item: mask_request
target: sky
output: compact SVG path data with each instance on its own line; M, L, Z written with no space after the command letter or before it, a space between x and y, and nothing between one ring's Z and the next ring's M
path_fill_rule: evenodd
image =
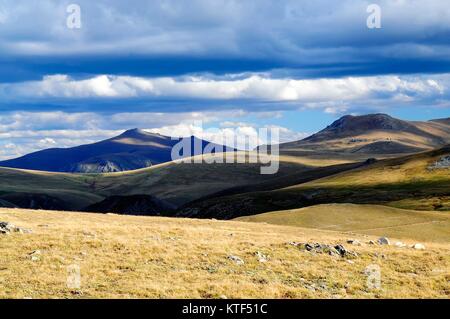
M0 159L12 158L37 150L53 147L69 147L109 138L136 127L167 135L180 136L198 134L214 128L218 135L224 132L244 133L272 127L279 128L281 142L300 139L320 130L345 114L386 113L405 120L425 120L450 117L450 5L447 0L336 1L262 0L152 0L144 1L96 0L49 1L0 0ZM380 28L368 28L367 21L373 13L367 8L376 3L380 11Z

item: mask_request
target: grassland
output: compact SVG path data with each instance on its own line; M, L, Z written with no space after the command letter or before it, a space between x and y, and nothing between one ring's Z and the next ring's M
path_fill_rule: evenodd
M255 222L262 222L272 224L294 226L326 230L331 230L350 233L411 239L422 241L432 241L437 242L450 243L450 213L446 212L434 212L406 210L384 206L374 205L336 204L325 204L298 209L267 213L239 218L236 220Z
M0 298L266 298L449 298L450 247L447 243L425 243L426 250L363 244L375 237L349 234L341 232L233 221L196 220L92 214L64 212L32 211L13 209L0 209L0 219L34 230L31 234L14 233L0 236ZM308 252L288 244L293 241L333 244L341 243L359 255L351 259ZM381 289L376 289L367 285L366 267L375 264L381 268ZM81 287L67 287L68 267L79 265L81 272ZM348 238L360 240L364 246L350 246L345 243ZM241 257L246 264L239 265L228 259L230 255ZM256 251L268 256L268 261L263 263L255 257ZM32 260L29 253L40 249L39 258ZM406 244L414 244L414 240L407 240Z
M185 207L182 214L185 216L210 218L214 215L227 219L269 212L307 207L320 204L337 203L375 204L407 209L430 211L450 211L450 169L437 169L431 170L427 168L442 157L450 154L450 148L446 147L439 150L412 155L399 158L381 160L374 163L298 184L271 190L254 191L228 196L223 196L195 202Z
M134 171L106 174L76 174L56 173L0 168L0 196L14 196L19 197L25 194L44 194L61 200L72 210L81 210L89 205L99 202L108 196L121 195L150 194L176 205L180 205L196 199L228 188L255 183L267 182L271 179L282 177L295 173L306 172L319 167L343 163L341 160L324 159L320 160L312 160L306 157L300 158L281 156L280 161L280 169L277 175L260 175L261 164L249 163L232 164L178 163L172 162ZM236 156L244 157L246 153L240 153Z

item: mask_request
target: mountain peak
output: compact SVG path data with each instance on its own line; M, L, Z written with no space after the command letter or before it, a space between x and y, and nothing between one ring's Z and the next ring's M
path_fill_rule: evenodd
M342 117L334 122L324 130L332 130L336 132L345 131L349 130L352 131L362 130L366 131L371 130L405 130L410 129L412 125L405 121L394 118L389 115L381 113L371 114L358 116L348 115Z
M337 120L323 130L305 139L305 141L311 142L315 142L332 139L333 138L341 138L356 135L360 133L366 133L372 131L391 131L416 132L417 128L409 122L394 118L389 115L381 113L377 113L375 114L371 114L358 116L350 115L346 115Z
M119 137L123 138L124 137L129 138L133 138L152 137L163 137L163 136L157 133L151 133L144 130L137 128L133 128L135 129L130 129L121 134Z

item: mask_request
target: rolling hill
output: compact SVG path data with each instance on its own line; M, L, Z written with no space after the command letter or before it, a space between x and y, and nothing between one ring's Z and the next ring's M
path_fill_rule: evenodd
M126 170L122 172L79 174L0 168L0 206L39 209L112 211L158 215L158 202L175 209L160 213L169 216L230 219L236 217L328 203L348 203L379 204L405 208L428 210L450 210L450 181L448 170L442 169L429 170L429 164L450 153L448 146L435 151L416 152L447 142L449 130L447 119L424 122L409 122L395 119L383 114L363 116L345 116L322 131L302 141L281 145L280 170L276 175L260 175L260 164L249 163L248 159L258 156L253 152L232 152L236 158L247 159L246 163L222 164L168 162L172 143L178 142L170 138L137 130L130 130L115 138L90 145L81 146L77 148L48 150L28 155L18 160L31 165L47 165L50 170L61 170L76 167L83 171ZM127 171L135 165L139 166L137 161L132 162L139 157L152 158L154 163L163 162L149 167ZM374 141L361 136L384 137L387 133L390 141ZM224 154L214 154L203 158L220 157ZM100 158L104 158L108 165L102 166ZM114 149L120 153L106 153ZM415 153L409 156L402 153Z
M105 174L75 174L46 172L5 168L0 168L0 206L13 205L23 208L66 210L82 210L91 205L99 203L112 196L125 196L140 195L153 196L176 207L205 196L235 187L265 182L294 175L294 176L311 171L317 172L320 167L340 164L341 162L328 159L311 161L305 158L282 156L280 160L280 168L278 173L274 175L260 175L260 164L251 163L219 164L169 162L138 170ZM338 168L320 173L322 177L329 173L348 168L347 167ZM240 157L253 156L243 152L238 152L234 154ZM218 154L209 156L222 156Z
M172 147L181 140L161 135L150 133L137 129L131 129L116 137L103 141L71 148L62 148L48 149L29 154L16 159L1 161L0 166L14 168L33 170L56 172L85 173L103 173L116 172L139 169L162 163L171 161L171 155ZM190 155L197 155L202 153L203 149L209 142L190 136L191 145L197 144L202 146L202 150L197 150ZM224 150L223 146L212 143L219 148ZM231 152L235 149L227 149Z
M266 223L278 225L283 225L344 232L351 234L360 234L376 236L383 236L414 239L420 241L432 241L450 243L450 214L446 212L422 211L407 210L384 206L374 205L339 204L325 204L298 209L265 213L256 215L237 218L236 220L242 221Z
M450 210L450 166L446 160L450 154L450 145L440 149L402 157L377 161L349 170L303 183L273 190L251 191L244 193L199 199L184 206L178 214L185 217L232 219L241 216L253 215L268 212L306 207L320 204L337 203L379 204L400 208L420 210ZM435 165L442 162L444 165Z

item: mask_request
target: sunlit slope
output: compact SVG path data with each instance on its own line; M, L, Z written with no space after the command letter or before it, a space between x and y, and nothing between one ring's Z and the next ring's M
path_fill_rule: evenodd
M391 207L375 205L335 204L325 204L298 209L266 213L262 214L238 218L237 220L255 222L264 222L272 224L338 231L370 235L386 236L398 238L408 238L420 241L433 241L450 243L450 214L446 212L436 212L405 210Z
M233 221L198 220L152 217L146 217L7 209L0 209L0 220L10 222L17 226L31 229L32 233L13 233L1 236L0 298L250 298L447 298L449 293L448 278L450 263L450 244L423 242L425 250L389 246L367 245L368 240L377 240L376 236L366 236L302 228ZM317 243L333 246L339 244L357 254L344 257L312 252L293 246L290 242ZM380 267L382 278L380 289L369 288L365 268L374 264ZM67 286L75 284L74 267L79 267L79 286ZM354 246L346 243L349 238L358 240L366 245ZM418 242L414 240L402 240L409 246ZM238 265L230 256L239 258L244 262ZM265 262L260 260L261 255L266 257Z
M333 160L313 161L307 159L287 157L280 157L280 171L274 175L260 175L261 164L250 163L218 164L194 163L166 163L149 168L126 172L106 174L76 174L56 173L0 168L0 198L7 202L36 203L35 208L42 208L79 210L113 195L152 195L176 205L179 205L216 192L241 185L264 182L294 173L305 172L318 167L339 163ZM45 206L52 200L51 207Z
M305 183L281 189L248 193L229 196L223 196L193 203L184 208L181 214L190 217L210 218L214 215L226 219L274 211L306 207L319 204L340 203L379 204L409 209L450 211L450 168L434 169L428 168L444 157L450 155L450 148L446 147L441 149L395 159L382 160L372 164Z
M440 147L450 143L450 128L448 119L420 122L407 121L394 118L386 114L370 114L358 116L345 115L321 131L303 140L281 144L282 152L300 153L313 150L319 153L327 153L342 156L359 156L364 155L374 157L389 157L415 153Z
M428 210L450 210L450 168L430 169L434 164L450 154L450 147L446 147L439 150L418 154L397 159L386 160L375 163L368 167L357 169L281 190L288 192L304 192L314 198L322 201L324 192L328 192L333 197L337 198L341 201L346 198L360 202L375 203L379 202L398 207Z

